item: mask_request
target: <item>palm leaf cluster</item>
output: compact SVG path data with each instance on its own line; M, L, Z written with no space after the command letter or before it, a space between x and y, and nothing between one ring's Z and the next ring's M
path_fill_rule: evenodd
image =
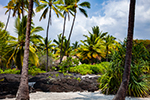
M18 17L15 22L15 30L18 36L19 37L15 39L17 40L14 40L9 43L9 47L11 47L10 52L8 52L12 54L11 55L8 60L7 65L8 68L9 64L11 64L11 61L14 60L15 65L20 69L22 68L23 62L24 48L25 44L26 30L27 21L27 17L26 16L21 19ZM30 40L30 44L31 44L29 49L30 55L29 54L30 58L29 56L30 63L35 65L38 66L39 64L38 57L35 52L36 52L36 50L35 46L37 42L38 42L41 37L41 36L34 34L35 33L43 30L43 28L38 26L39 27L36 27L32 26L31 29Z
M79 56L84 60L86 59L87 60L91 63L96 63L97 61L101 61L101 59L106 57L106 51L108 56L108 50L110 51L111 50L107 48L109 48L114 45L115 41L115 38L111 36L109 40L109 41L108 43L108 39L107 39L109 35L107 36L108 33L107 32L103 33L104 32L100 31L98 26L94 26L93 28L92 26L92 32L93 33L89 32L89 36L87 35L82 35L87 38L85 39L87 40L82 41L81 39L82 44L78 50L78 54L79 52L78 56Z

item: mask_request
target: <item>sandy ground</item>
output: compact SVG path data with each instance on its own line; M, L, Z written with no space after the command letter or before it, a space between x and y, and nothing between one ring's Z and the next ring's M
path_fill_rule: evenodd
M31 93L30 96L30 100L113 100L111 99L115 96L113 95L106 95L102 94L98 91L94 92L93 93L91 92L60 92L62 93L54 92L41 92ZM136 98L126 97L126 100L150 100L150 98ZM4 100L15 100L15 98L8 98L6 99L1 99Z

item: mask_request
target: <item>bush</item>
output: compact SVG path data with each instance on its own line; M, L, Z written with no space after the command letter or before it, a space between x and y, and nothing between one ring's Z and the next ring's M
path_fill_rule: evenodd
M29 67L28 74L34 76L40 73L46 73L46 71L42 71L41 69L36 67L37 66L31 66L33 67Z
M4 70L0 69L0 74L20 74L20 70L18 70L15 68L13 69L9 69L2 71Z
M61 72L67 72L68 71L70 67L77 66L79 64L79 60L77 58L73 59L72 57L68 57L67 60L61 61L63 62L59 65L58 66L60 70L58 71Z
M28 74L34 76L40 73L46 73L46 71L42 71L41 69L36 67L37 66L31 66L33 67L29 67L28 72ZM0 70L0 74L20 74L20 70L16 70L16 68L12 69L6 69L4 72L1 68Z
M82 64L78 66L72 67L70 67L69 72L73 72L83 74L81 75L92 74L96 74L105 73L105 66L106 68L109 64L109 62L101 62L103 63L93 65L87 64Z

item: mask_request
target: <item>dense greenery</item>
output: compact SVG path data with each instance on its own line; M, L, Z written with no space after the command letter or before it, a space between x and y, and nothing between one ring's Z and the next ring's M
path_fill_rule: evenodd
M150 89L149 87L150 83L149 64L149 53L142 43L140 43L134 42L133 44L132 53L133 57L132 55L131 69L131 73L128 90L128 95L135 96L139 96L141 97L149 95ZM117 47L117 51L113 51L112 59L111 62L111 66L110 66L106 68L106 72L102 74L103 75L99 78L100 86L99 86L103 93L108 94L116 94L117 90L119 89L119 85L117 84L120 84L122 80L121 80L123 75L125 59L126 46L125 41L124 42L119 44L121 45Z

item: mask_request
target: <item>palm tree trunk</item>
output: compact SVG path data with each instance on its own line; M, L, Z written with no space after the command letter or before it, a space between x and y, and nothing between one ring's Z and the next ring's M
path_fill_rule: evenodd
M64 23L62 36L61 48L60 57L60 63L61 63L63 58L62 55L63 51L62 53L63 43L64 35L65 31L66 19L66 12L64 18Z
M131 62L132 52L132 46L133 38L134 24L135 8L135 4L136 0L130 0L130 5L129 18L128 29L127 44L126 54L125 65L125 70L124 70L122 82L118 91L116 95L113 99L114 100L125 100L126 92L128 88L128 86L130 75Z
M62 55L62 59L63 57L64 56L67 49L69 45L71 36L73 29L76 17L76 12L75 12L73 21L70 32L67 43L66 47L64 51L64 54Z
M33 8L33 0L30 0L29 5L28 15L27 26L26 34L25 49L24 54L23 65L21 77L21 79L18 91L17 90L16 100L29 100L29 94L28 79L28 66L29 52L29 47L30 37L31 23Z
M47 72L48 70L48 36L49 28L51 17L51 9L50 7L49 16L47 28L46 37L46 45L47 57L46 70ZM51 69L51 68L50 67L50 69Z
M22 0L22 10L21 8L22 12L22 19L24 16L24 0Z
M9 14L7 20L6 25L4 30L6 31L9 21L11 12L11 10L9 10Z

